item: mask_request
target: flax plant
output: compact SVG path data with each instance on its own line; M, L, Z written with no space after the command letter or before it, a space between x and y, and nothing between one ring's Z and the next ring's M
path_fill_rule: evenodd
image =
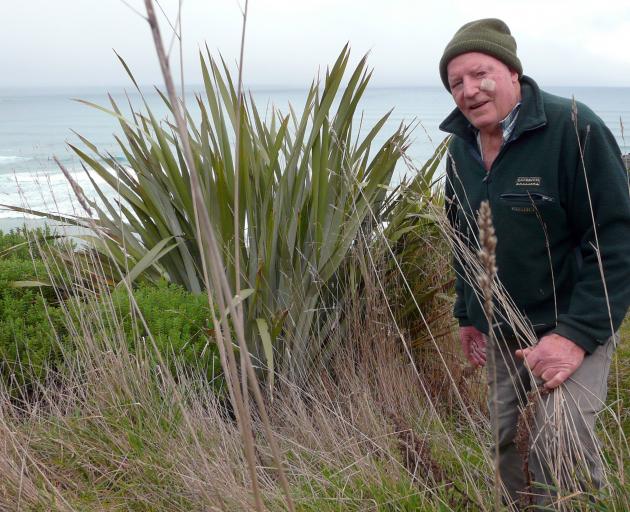
M202 121L196 125L189 110L184 111L194 168L187 162L180 137L171 121L159 121L144 100L144 113L132 109L129 117L112 98L110 108L89 104L116 117L124 136L115 138L129 165L124 165L81 136L84 147L70 146L81 160L89 176L97 175L120 194L120 200L112 203L105 189L92 180L100 201L90 202L99 227L107 237L84 237L105 257L112 255L127 274L111 278L131 282L139 277L154 279L163 276L197 294L204 286L191 186L192 172L200 185L201 203L214 229L230 286L235 290L239 274L242 288L235 303L242 305L246 336L250 350L268 371L269 380L277 369L299 375L320 356L321 345L309 340L313 332L326 333L336 321L328 318L321 306L322 294L334 303L340 298L328 291L334 288L338 270L370 211L379 211L396 164L407 143L408 129L401 126L382 145L371 152L373 143L390 115L386 114L363 136L354 124L358 106L371 75L363 57L344 84L351 51L345 47L322 81L314 81L307 93L303 112L285 115L275 108L264 118L251 97L241 97L224 62L218 62L207 52L199 56L205 91L196 98ZM50 218L89 228L89 219L47 214ZM170 113L174 112L173 102L165 95L161 95ZM133 75L121 59L136 87Z

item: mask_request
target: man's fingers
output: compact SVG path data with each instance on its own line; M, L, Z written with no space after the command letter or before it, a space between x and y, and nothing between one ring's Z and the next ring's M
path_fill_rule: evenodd
M472 346L472 340L470 336L471 335L466 334L461 337L461 343L462 349L466 358L466 359L470 360L471 358L472 349L471 344Z
M526 364L530 369L535 376L541 376L539 375L543 370L543 368L539 368L537 371L537 367L541 361L541 356L539 352L536 348L527 348L523 350L524 356L524 360Z
M486 361L486 354L485 345L477 343L473 345L471 352L476 364L480 366L484 365Z
M541 377L546 383L552 379L559 373L557 369L553 368L548 368L541 372L540 378Z
M544 382L547 389L553 389L561 385L577 369L584 359L584 350L580 348L571 341L556 335L542 337L535 347L529 347L515 352L516 356L522 359L531 372L533 376L539 378Z
M479 366L484 366L486 363L486 356L485 352L481 352L476 354L476 364Z
M486 340L484 335L472 327L464 327L460 329L460 339L462 350L466 358L470 364L476 367L485 365L486 359Z
M465 356L469 363L476 367L482 364L479 359L479 355L477 350L473 342L472 343L470 339L462 340L462 348Z
M550 380L544 383L545 388L549 389L553 389L561 385L565 381L566 381L569 376L569 372L565 371L560 371Z
M484 348L475 343L473 343L471 347L471 359L476 366L484 365L485 360L485 352Z
M534 366L529 365L530 369L530 370L535 377L542 378L542 374L543 374L546 368L541 364L537 364Z

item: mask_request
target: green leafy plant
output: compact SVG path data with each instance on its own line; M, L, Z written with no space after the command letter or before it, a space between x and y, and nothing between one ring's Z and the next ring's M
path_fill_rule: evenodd
M201 294L192 294L180 286L162 280L156 284L145 283L137 287L133 295L139 313L143 316L159 350L169 360L173 362L171 370L176 374L176 363L188 369L201 369L211 379L221 376L221 368L216 348L208 334L211 329L209 306L206 297ZM137 344L148 335L133 315L129 296L124 289L116 289L112 295L112 304L119 315L128 345L132 353L136 353L138 349Z
M444 205L443 189L438 185L440 178L438 174L439 167L447 151L448 137L437 147L432 155L409 182L403 182L395 193L383 215L385 222L383 237L390 246L386 251L391 251L392 258L387 258L387 281L394 284L392 288L397 289L392 299L398 306L396 313L398 321L411 333L414 346L422 348L430 334L428 326L435 335L448 328L452 306L447 294L453 282L450 270L449 246L441 231L435 215L441 215Z
M55 342L56 331L63 328L63 318L54 306L48 311L46 307L57 299L51 286L37 286L37 283L46 284L49 280L48 271L41 258L37 245L33 241L38 238L42 240L51 236L49 231L35 231L29 234L20 230L0 234L0 373L10 386L22 387L33 379L44 375L46 367L60 361L61 357L59 346Z
M232 289L236 288L235 245L238 239L242 289L237 292L244 309L245 331L253 356L265 362L271 377L275 368L302 370L318 357L319 349L311 334L335 323L320 308L322 292L334 286L336 274L366 219L381 207L395 167L407 143L407 128L399 127L371 157L371 145L390 115L383 116L363 137L354 127L358 105L371 76L363 57L342 89L342 82L348 63L350 50L346 47L326 74L323 85L315 81L308 92L303 112L284 115L274 108L268 118L263 118L252 99L240 101L225 63L221 66L209 55L200 57L206 96L196 98L202 120L197 126L187 111L189 136L204 203L219 243ZM112 98L111 109L101 108L117 118L124 136L116 138L130 167L105 154L83 137L87 149L71 146L87 168L120 193L120 205L112 204L105 192L92 180L103 206L91 203L105 237L85 237L105 257L112 257L125 274L117 278L132 280L141 275L154 281L163 276L197 294L202 289L203 275L196 229L189 170L184 159L182 144L171 122L157 120L145 102L145 114L132 111L129 120ZM67 222L89 227L89 219L62 218ZM236 184L239 204L237 223L234 218ZM239 169L234 169L235 151L239 151ZM171 113L174 109L165 95L161 95Z
M65 358L77 350L79 341L68 329L68 322L78 324L81 317L107 318L107 309L113 307L120 319L121 331L130 351L134 354L143 349L137 345L148 334L131 312L130 298L126 290L119 288L104 297L95 297L92 303L88 303L85 296L64 297L63 293L70 287L63 286L64 280L51 274L55 269L50 260L51 254L41 255L43 247L35 241L57 236L45 231L19 232L0 234L0 332L0 375L12 389L22 388L46 375L47 370L58 371ZM133 291L134 300L143 316L161 354L171 363L172 369L179 368L195 371L203 371L209 379L222 376L215 344L209 342L208 332L212 329L207 299L204 295L190 293L182 287L162 280L155 284L147 282L139 283ZM110 337L117 335L112 326ZM45 283L46 286L36 286L31 283ZM221 379L216 379L217 386L221 386Z

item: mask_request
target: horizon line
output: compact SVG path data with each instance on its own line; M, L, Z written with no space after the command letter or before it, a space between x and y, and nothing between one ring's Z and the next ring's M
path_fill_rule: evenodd
M111 88L132 90L136 87L131 83L122 84L120 83L108 83L104 84L63 84L41 85L25 84L9 85L0 85L0 91L13 91L21 89L29 90L33 91L37 90L56 89L106 89ZM307 91L311 85L304 86L295 84L276 84L254 83L244 87L244 91ZM368 89L425 89L429 88L436 89L445 89L441 83L426 84L428 83L412 84L396 83L398 84L373 84L369 85ZM630 85L608 85L586 84L545 84L542 88L565 88L567 87L578 88L630 89ZM164 84L146 83L139 83L140 89L154 89L156 86L161 87ZM192 82L184 86L188 89L198 87L204 87L203 82Z

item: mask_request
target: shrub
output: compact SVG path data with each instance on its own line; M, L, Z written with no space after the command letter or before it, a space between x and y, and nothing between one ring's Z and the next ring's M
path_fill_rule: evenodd
M22 386L33 377L40 377L46 365L60 361L60 347L55 341L55 332L63 331L63 319L58 308L52 305L54 301L54 291L49 287L16 287L15 282L40 280L47 275L46 269L38 253L32 251L33 246L28 243L30 237L23 231L13 231L7 234L0 233L0 252L3 256L0 260L0 374L13 385ZM43 232L37 231L32 234L39 237Z
M26 233L19 231L0 235L0 299L0 376L12 390L23 389L44 376L47 369L58 370L64 360L63 351L71 353L77 349L76 338L69 335L67 321L77 322L79 316L86 318L93 306L76 297L60 303L52 286L14 286L19 281L49 281L49 271L35 245L26 243L43 232ZM173 367L177 363L191 370L202 369L209 378L214 378L221 371L215 346L208 346L209 313L207 296L190 294L183 287L162 282L157 284L139 283L134 292L134 297L156 342L157 348ZM121 321L127 346L133 351L138 349L138 342L148 335L146 331L131 313L131 304L126 290L121 288L112 292L111 300ZM103 314L108 301L97 298L97 306ZM18 246L15 250L5 252L9 248ZM70 319L67 311L73 311Z
M163 280L155 284L143 283L134 290L134 298L151 332L162 355L173 362L178 361L190 369L202 369L213 380L221 370L218 353L212 339L209 335L211 322L207 295L190 293L181 286ZM128 346L133 353L138 349L137 344L149 334L131 313L132 309L128 292L120 287L112 295L114 307L122 320Z

